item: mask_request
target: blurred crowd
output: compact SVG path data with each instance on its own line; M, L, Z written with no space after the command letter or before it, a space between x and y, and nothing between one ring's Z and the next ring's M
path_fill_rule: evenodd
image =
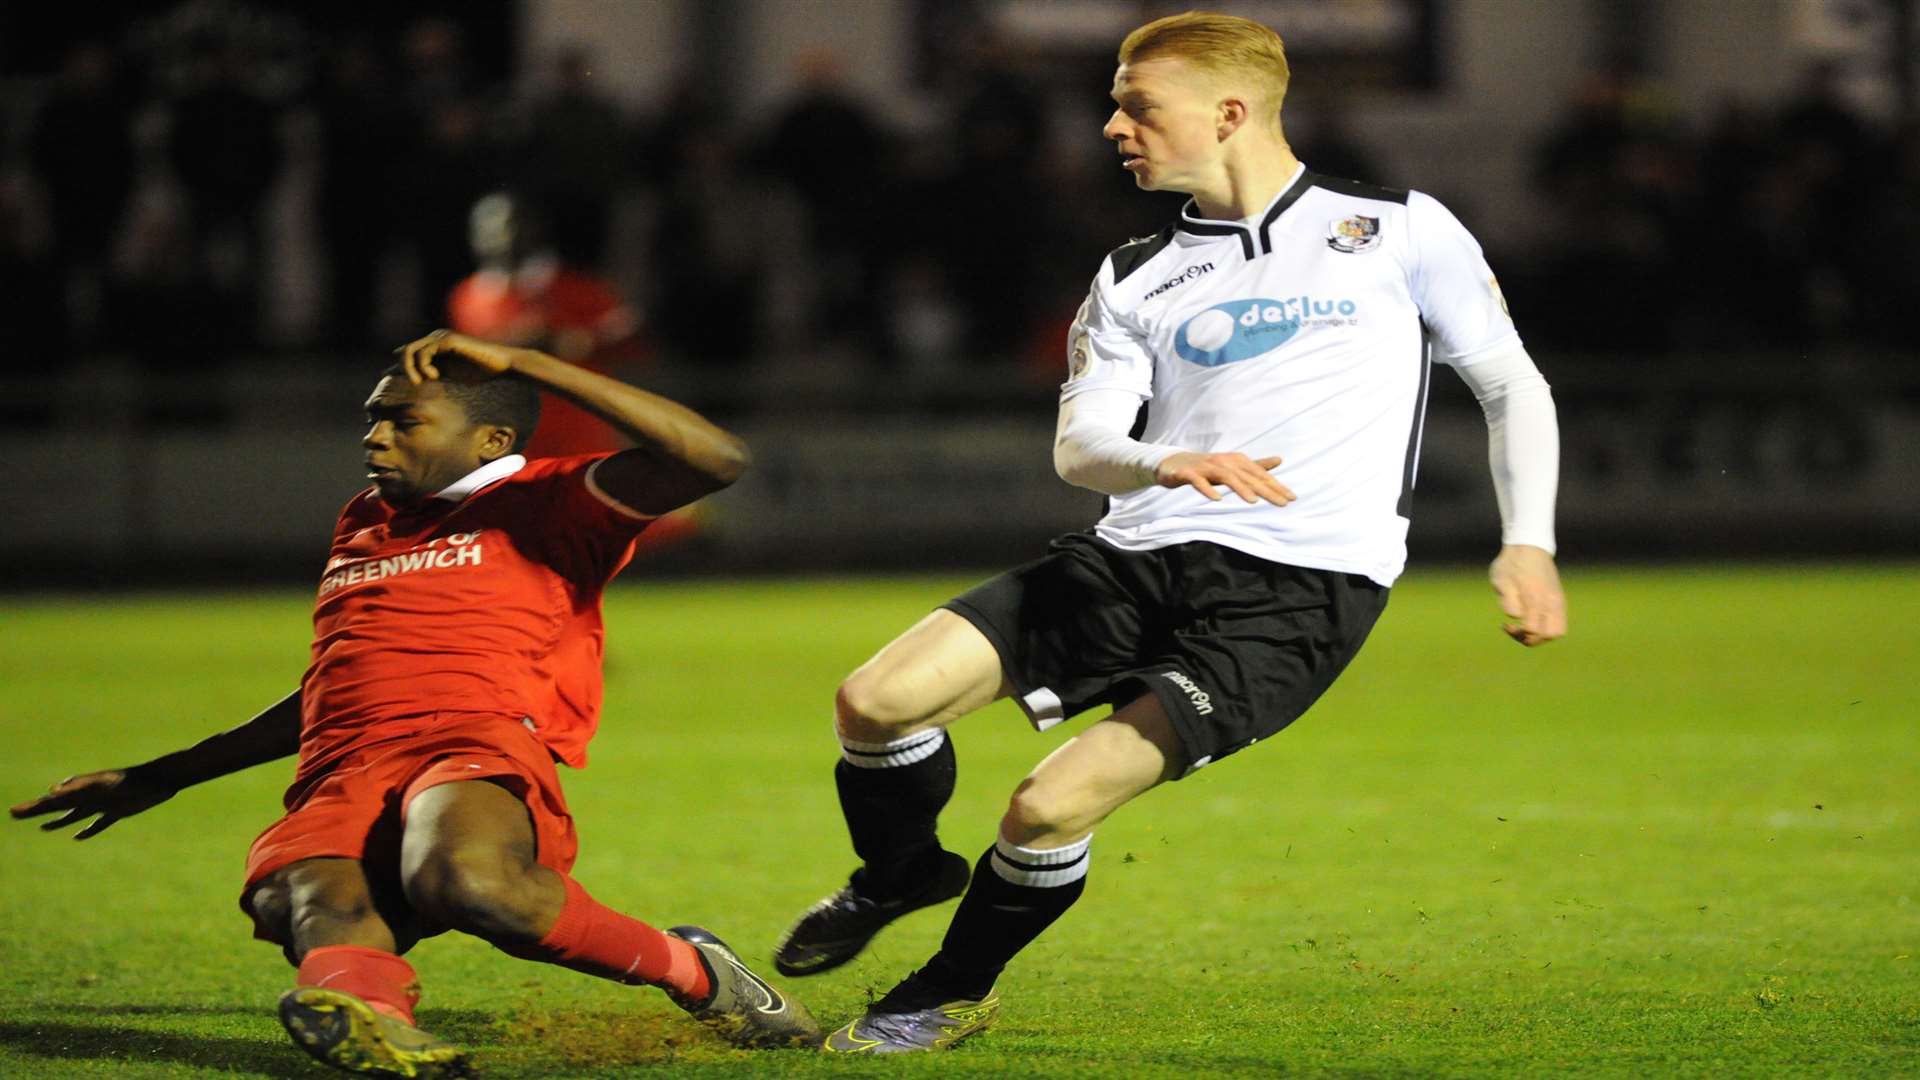
M1549 218L1538 252L1518 260L1528 273L1528 337L1544 343L1647 354L1753 349L1800 353L1819 345L1911 345L1912 333L1899 316L1920 306L1920 125L1876 126L1844 99L1837 67L1815 65L1790 97L1767 109L1726 99L1703 131L1688 130L1655 85L1608 73L1591 78L1535 155L1535 180Z
M74 43L45 78L7 80L0 181L0 286L16 314L0 323L9 368L88 351L120 351L151 371L205 370L244 350L301 347L354 357L435 324L541 345L613 372L654 364L744 368L772 357L842 355L857 367L973 377L989 366L1032 388L1057 382L1061 336L1103 251L1165 222L1178 200L1141 198L1115 169L1093 173L1059 130L1061 110L1007 55L986 47L928 87L940 119L907 133L852 89L839 58L810 54L773 110L742 118L719 108L709 82L690 75L641 112L599 93L586 47L562 50L535 79L478 64L458 18L422 17L382 35L317 30L228 2L194 0L127 33ZM1534 344L1658 355L1718 348L1801 349L1825 342L1892 344L1900 313L1920 305L1920 133L1867 123L1817 70L1788 103L1762 108L1728 102L1705 130L1689 130L1648 86L1597 76L1537 150L1534 178L1546 227L1516 246L1487 206L1470 215ZM1299 151L1316 169L1405 185L1385 147L1364 147L1328 111ZM1085 94L1085 129L1098 128L1104 104ZM1105 60L1082 81L1104 85Z

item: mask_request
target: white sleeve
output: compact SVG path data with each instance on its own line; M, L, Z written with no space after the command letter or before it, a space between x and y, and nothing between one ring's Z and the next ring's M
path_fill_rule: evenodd
M1143 400L1141 396L1127 389L1108 387L1080 392L1061 402L1053 456L1057 473L1070 484L1117 496L1155 484L1157 465L1179 448L1140 442L1128 437Z
M1484 355L1519 345L1518 336L1495 277L1475 239L1451 212L1430 196L1414 190L1408 198L1410 288L1423 322L1435 341L1434 359L1461 368L1477 362Z
M1104 292L1112 274L1111 262L1104 263L1068 334L1068 377L1061 389L1062 403L1089 390L1125 389L1141 400L1152 398L1153 358L1145 343L1145 334L1122 318L1107 302Z
M1527 544L1555 552L1554 518L1559 454L1557 416L1549 385L1519 342L1483 352L1473 363L1455 368L1481 404L1489 429L1489 460L1502 523L1502 544Z

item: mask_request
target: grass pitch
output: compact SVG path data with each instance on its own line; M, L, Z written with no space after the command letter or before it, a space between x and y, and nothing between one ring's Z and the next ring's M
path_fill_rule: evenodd
M439 937L413 952L427 991L422 1026L470 1046L489 1077L829 1075L892 1076L1920 1076L1920 653L1911 624L1920 594L1914 567L1571 571L1573 637L1532 654L1505 641L1479 575L1416 570L1400 588L1364 653L1324 701L1286 734L1130 805L1096 835L1087 897L1004 976L1000 1026L947 1055L884 1063L734 1051L707 1040L658 994L513 960L469 938ZM830 701L838 676L967 581L953 578L620 586L608 600L612 670L592 767L566 778L584 843L576 875L600 898L661 926L699 920L760 961L792 915L836 884L852 862L833 797ZM275 948L253 942L234 902L246 844L274 815L289 768L272 765L191 791L80 846L11 822L0 833L0 1077L322 1077L272 1020L271 1004L291 979ZM307 595L285 593L0 601L0 797L15 803L68 773L135 762L241 720L291 687L305 663ZM1032 763L1082 725L1038 736L1004 703L955 727L961 779L942 836L971 857L987 844L1007 791ZM949 909L910 916L852 965L810 980L785 980L827 1024L843 1021L935 949Z

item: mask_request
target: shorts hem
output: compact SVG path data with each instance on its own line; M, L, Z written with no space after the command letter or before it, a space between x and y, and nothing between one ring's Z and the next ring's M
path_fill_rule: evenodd
M1175 779L1183 779L1212 760L1212 751L1202 752L1208 744L1201 722L1185 692L1156 672L1135 672L1114 681L1115 688L1132 686L1156 698L1168 717L1186 758L1180 763L1181 771ZM1129 696L1125 702L1115 700L1117 709L1137 698Z
M940 610L947 610L963 618L985 637L996 653L1003 679L1015 689L1012 699L1021 710L1036 731L1044 731L1062 722L1079 711L1061 703L1058 711L1046 715L1036 714L1030 700L1036 692L1051 689L1043 686L1029 685L1018 673L1018 666L1012 662L1014 650L983 612L960 597L940 605Z

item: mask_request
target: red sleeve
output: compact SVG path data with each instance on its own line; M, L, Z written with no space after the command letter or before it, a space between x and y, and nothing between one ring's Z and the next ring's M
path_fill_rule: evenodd
M526 467L540 470L548 518L544 536L544 554L550 566L578 588L596 592L632 557L634 538L656 518L632 509L602 491L593 481L594 469L608 454L539 459Z

